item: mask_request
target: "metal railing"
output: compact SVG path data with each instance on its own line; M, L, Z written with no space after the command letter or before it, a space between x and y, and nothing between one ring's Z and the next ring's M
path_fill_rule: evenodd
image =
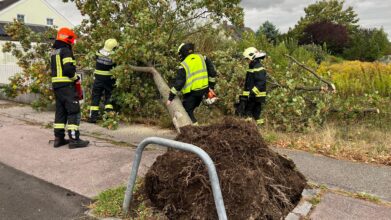
M211 182L212 190L219 220L227 220L227 217L223 199L219 182L215 166L212 160L206 152L200 148L196 146L189 144L181 142L155 137L150 137L145 139L138 145L133 163L131 172L129 180L125 194L125 198L123 204L123 211L125 214L128 212L131 200L132 200L132 195L135 184L138 171L141 160L142 154L147 145L156 144L161 146L194 153L198 155L206 165L208 169L209 178Z

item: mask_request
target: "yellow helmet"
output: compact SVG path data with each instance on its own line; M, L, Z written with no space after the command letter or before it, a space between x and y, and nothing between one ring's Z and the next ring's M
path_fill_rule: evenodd
M255 47L250 47L244 50L246 51L243 52L243 56L247 59L251 60L251 61L256 59L259 58L264 58L266 57L266 53L258 51Z
M105 41L104 50L106 50L108 52L112 52L114 48L118 47L119 44L118 43L116 39L109 39Z

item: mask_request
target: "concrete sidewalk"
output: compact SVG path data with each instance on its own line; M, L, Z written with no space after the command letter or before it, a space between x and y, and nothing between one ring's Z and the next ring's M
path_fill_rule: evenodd
M136 145L144 139L151 136L155 136L172 139L176 136L176 132L172 130L166 129L162 129L158 127L139 124L134 124L130 126L120 125L119 129L115 130L109 130L105 128L92 124L81 122L80 128L82 135L87 134L91 135L95 137L100 137L105 139L109 139L118 142L123 142L131 144ZM0 115L43 125L51 127L54 121L54 112L48 111L38 112L27 105L18 104L14 102L8 101L0 100Z
M56 149L47 141L52 137L52 130L39 127L40 126L26 124L24 121L4 116L0 114L0 133L1 137L0 148L0 162L31 175L80 194L90 198L94 197L102 191L109 188L116 187L126 182L130 173L132 159L134 158L134 149L115 146L108 143L103 143L97 146L92 146L85 148L71 150L66 146ZM141 176L154 161L157 156L163 153L163 151L156 150L144 151L140 174ZM93 138L86 138L92 141L100 141Z
M318 220L378 220L391 220L391 207L384 206L375 204L370 202L352 198L332 193L327 193L321 198L321 202L315 208L310 215L309 219Z

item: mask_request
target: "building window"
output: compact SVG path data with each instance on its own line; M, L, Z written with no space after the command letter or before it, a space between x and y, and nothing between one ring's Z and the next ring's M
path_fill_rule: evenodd
M52 26L54 23L54 19L50 18L47 18L47 24L48 26Z
M17 20L20 22L25 22L25 15L21 14L17 14Z

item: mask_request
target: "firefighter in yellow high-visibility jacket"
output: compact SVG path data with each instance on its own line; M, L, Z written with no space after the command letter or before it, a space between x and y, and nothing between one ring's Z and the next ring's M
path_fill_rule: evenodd
M183 106L194 124L197 124L197 120L194 115L194 111L201 103L204 97L209 94L215 97L214 88L216 81L216 71L212 62L210 59L202 55L194 53L194 44L190 43L182 43L178 49L178 54L181 60L181 63L177 71L176 81L171 89L167 103L167 105L171 104L175 97L180 91L183 95Z

